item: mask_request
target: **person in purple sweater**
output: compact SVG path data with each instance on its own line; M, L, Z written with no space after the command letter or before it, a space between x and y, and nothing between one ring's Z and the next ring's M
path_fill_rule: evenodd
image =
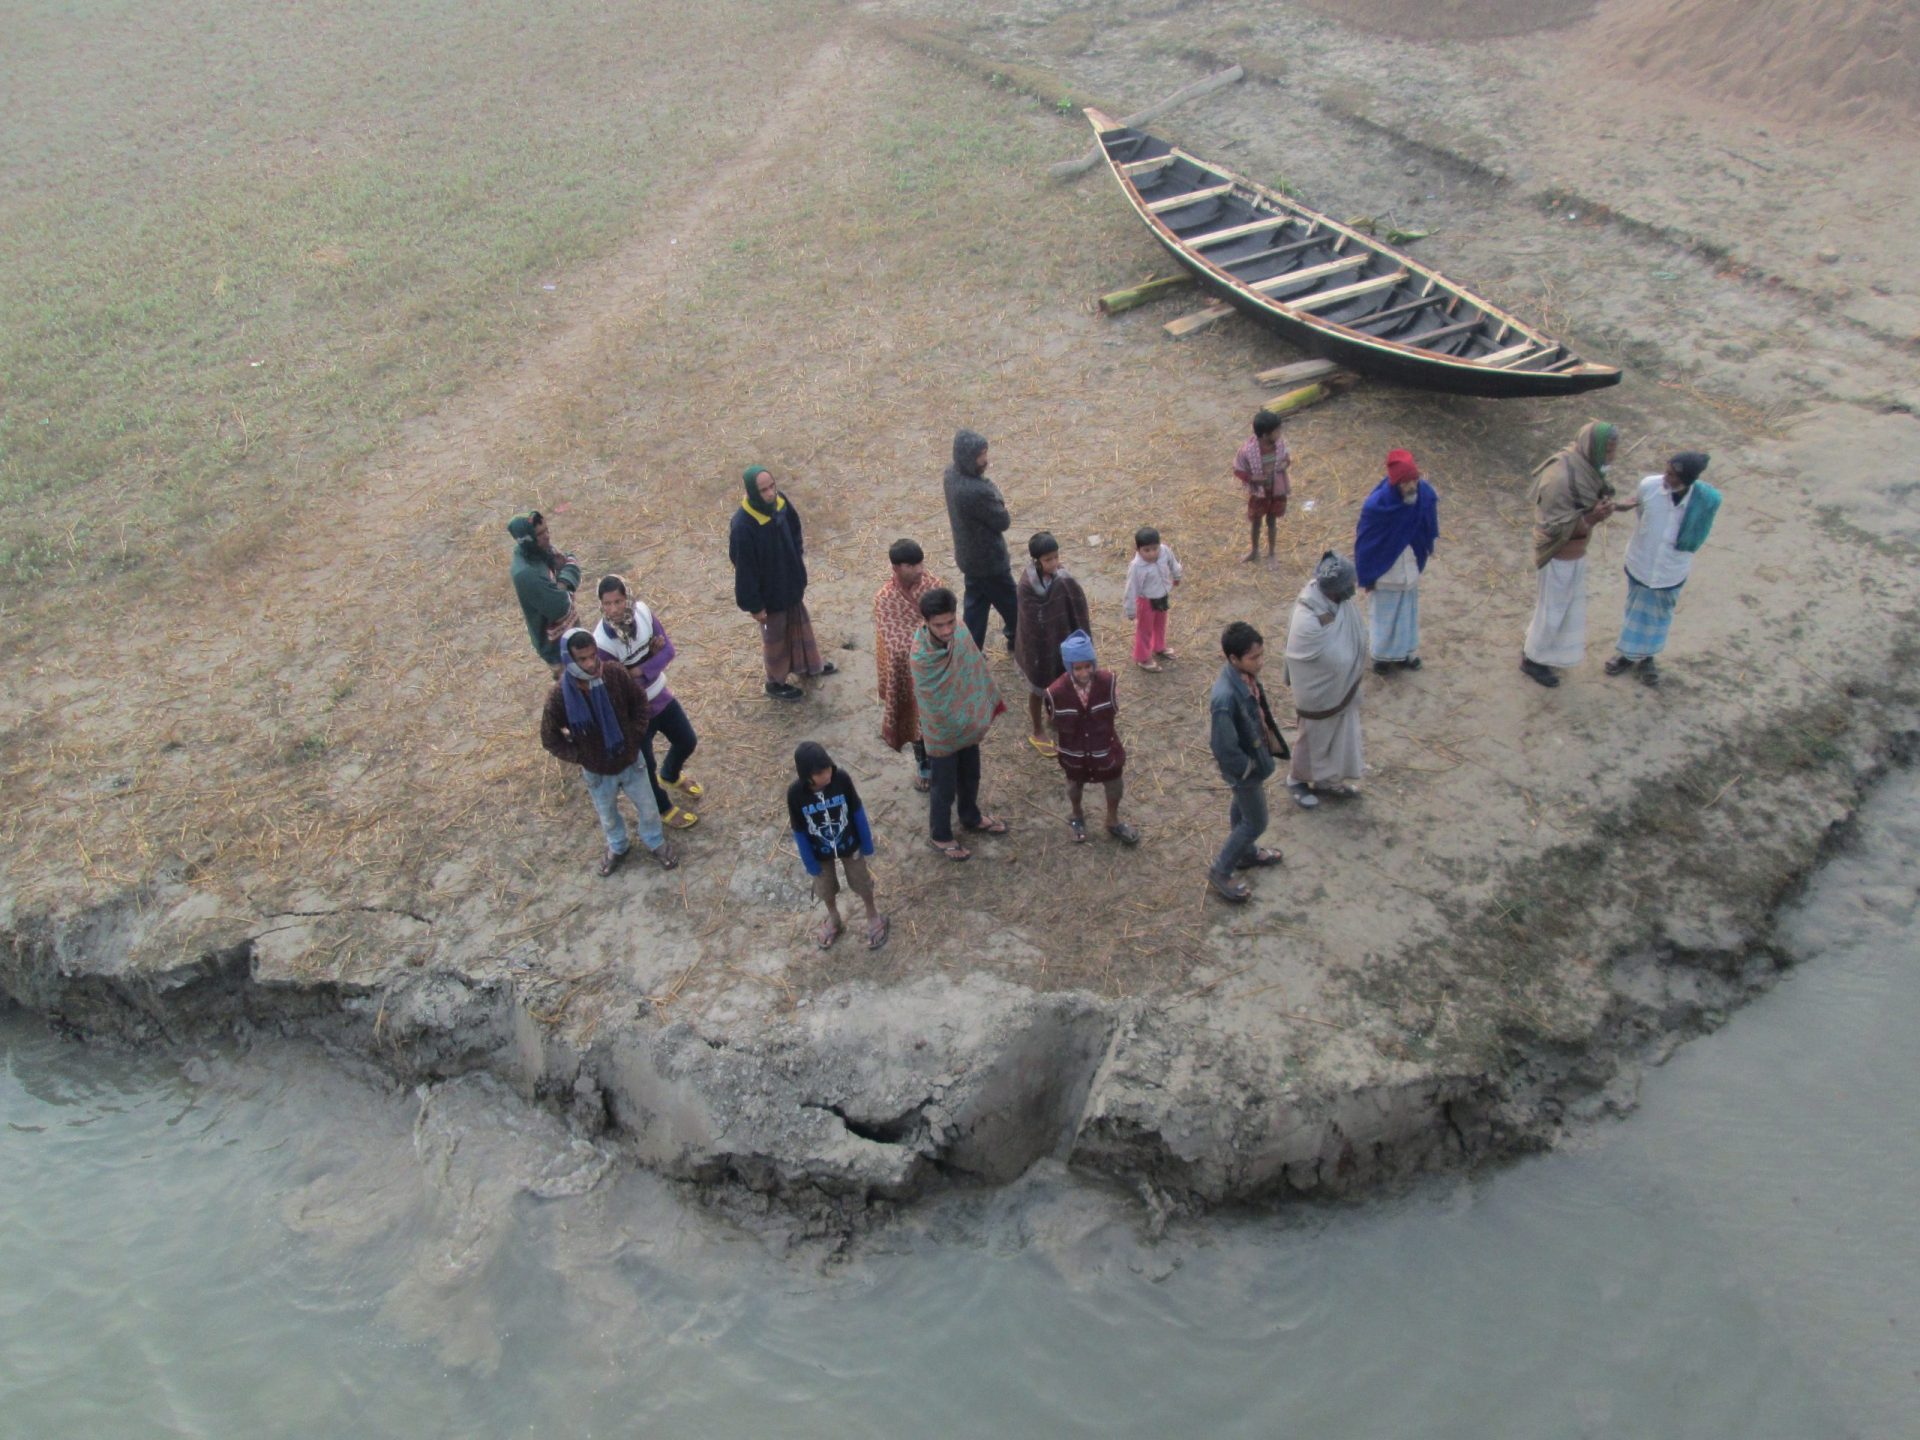
M703 796L703 787L684 776L684 766L697 747L698 738L680 703L667 688L665 671L677 652L660 621L646 605L633 599L622 576L609 574L598 583L598 598L602 616L592 634L601 655L623 666L641 687L649 707L649 719L639 747L664 827L685 830L697 823L699 816L670 793L691 801ZM664 735L669 745L665 761L656 767L653 742L656 734Z

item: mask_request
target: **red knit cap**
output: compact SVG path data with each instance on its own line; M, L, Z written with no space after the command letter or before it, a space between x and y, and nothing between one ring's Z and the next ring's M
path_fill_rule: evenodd
M1389 450L1386 459L1386 475L1396 486L1410 483L1418 479L1420 472L1410 451L1403 449Z

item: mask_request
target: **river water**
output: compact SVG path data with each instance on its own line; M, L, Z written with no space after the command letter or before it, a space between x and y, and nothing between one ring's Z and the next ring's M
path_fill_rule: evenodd
M1870 806L1860 844L1825 870L1782 932L1805 963L1777 988L1648 1077L1640 1112L1545 1157L1364 1206L1180 1225L1150 1243L1128 1202L1045 1167L1009 1191L940 1200L840 1260L747 1237L651 1177L614 1164L480 1080L404 1095L297 1045L169 1059L64 1043L15 1012L0 1025L0 1436L25 1437L980 1436L1740 1437L1745 1440L1920 1436L1920 872L1920 780L1901 775Z

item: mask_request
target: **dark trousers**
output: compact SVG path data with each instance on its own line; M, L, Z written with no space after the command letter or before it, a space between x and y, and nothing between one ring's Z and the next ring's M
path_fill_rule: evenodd
M962 825L969 828L977 827L981 819L978 798L981 769L980 747L974 744L948 756L928 758L931 769L930 798L930 834L935 841L948 842L953 839L952 815L956 800Z
M678 781L687 760L697 747L697 736L678 701L674 700L652 718L644 734L641 751L654 797L662 818L671 811L675 802L669 797L661 780ZM653 740L656 735L664 735L669 743L665 762L656 769Z
M965 576L962 609L964 623L978 647L984 652L989 610L997 609L1001 615L1008 644L1012 649L1017 627L1017 596L1014 579L1009 571L989 576Z
M1267 828L1269 819L1264 780L1249 780L1233 787L1230 809L1230 834L1213 867L1213 874L1223 881L1231 880L1233 873L1253 852L1259 838Z

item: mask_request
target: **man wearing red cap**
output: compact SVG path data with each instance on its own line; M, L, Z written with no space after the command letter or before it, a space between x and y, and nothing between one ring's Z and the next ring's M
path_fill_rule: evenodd
M1410 451L1395 448L1386 456L1386 475L1364 501L1356 528L1355 565L1359 586L1370 594L1371 644L1374 672L1385 675L1396 668L1419 670L1418 588L1425 566L1438 547L1437 491L1424 478Z

